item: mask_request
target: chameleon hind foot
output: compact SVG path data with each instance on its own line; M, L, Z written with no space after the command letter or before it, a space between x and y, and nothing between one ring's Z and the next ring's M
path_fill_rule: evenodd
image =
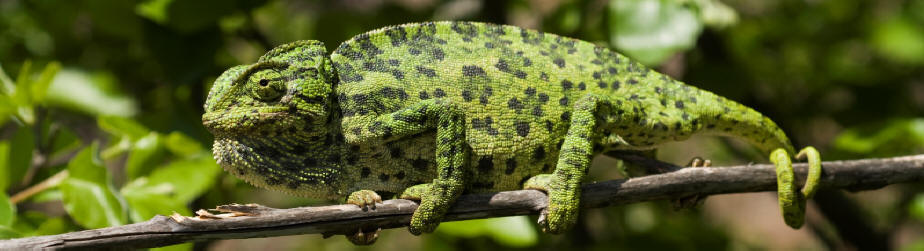
M375 243L381 231L381 228L377 228L375 231L365 232L360 228L355 234L351 235L344 235L348 240L355 245L359 245L361 246L366 245L370 245Z
M807 200L812 198L817 188L821 173L821 162L820 155L816 149L812 147L806 147L796 155L796 159L806 159L808 163L808 174L803 188L798 193L794 178L794 174L790 157L786 150L781 148L773 151L770 156L770 160L776 167L779 203L784 220L787 225L795 229L800 228L804 222L804 217Z
M376 203L382 203L381 196L374 191L370 190L360 190L352 193L347 199L346 203L356 205L365 211L370 209L375 210L376 208ZM374 232L365 232L360 227L355 234L345 236L350 242L356 245L372 245L377 239L381 228L376 229Z
M676 210L692 208L701 205L705 200L707 196L689 196L672 200L671 203L673 208ZM712 165L711 160L706 159L696 156L691 159L685 167L700 168L711 167Z

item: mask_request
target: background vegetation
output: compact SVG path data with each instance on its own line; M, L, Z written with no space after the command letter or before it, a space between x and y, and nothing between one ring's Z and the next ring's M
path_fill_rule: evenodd
M778 121L797 146L816 145L827 160L893 156L924 153L924 0L792 0L770 1L724 0L525 0L507 1L451 0L343 0L339 1L151 0L84 0L68 1L0 0L0 191L0 239L52 234L145 221L155 214L191 214L192 210L230 203L255 202L279 208L331 203L256 189L222 172L213 162L209 148L211 139L200 123L203 100L214 78L230 66L251 63L273 46L299 39L323 40L330 49L354 35L383 26L427 20L473 20L511 24L601 43L681 80L749 105ZM538 233L533 217L516 217L442 224L436 233L414 238L403 230L386 230L373 248L443 250L540 249L752 249L887 248L924 251L924 185L895 185L869 192L822 191L809 211L809 226L797 231L785 228L771 193L713 196L700 208L676 211L665 201L585 211L575 231L555 236ZM699 154L719 165L766 161L755 149L734 140L701 137L665 147L658 157L680 164ZM356 249L341 237L296 236L177 245L169 249ZM622 178L614 159L598 158L592 173L595 180Z

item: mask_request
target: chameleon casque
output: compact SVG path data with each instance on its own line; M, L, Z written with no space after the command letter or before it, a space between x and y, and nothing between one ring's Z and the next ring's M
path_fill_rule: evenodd
M567 230L576 222L579 206L580 186L594 155L614 150L640 151L653 149L665 142L684 140L694 134L716 134L743 138L765 151L776 164L782 213L789 226L801 227L806 199L811 197L820 174L820 157L813 147L806 148L798 155L807 155L811 168L807 184L801 192L796 191L790 156L795 153L790 141L770 119L743 105L669 78L606 48L587 42L512 26L470 22L429 22L392 26L365 33L343 43L328 57L325 47L320 41L298 41L273 48L253 64L231 67L216 80L205 103L204 125L214 134L214 157L225 170L256 186L316 198L347 198L347 202L372 209L381 199L377 192L421 201L408 229L415 234L433 231L459 194L529 188L549 193L549 208L538 220L544 232L557 233ZM350 238L355 243L372 243L375 235L360 232Z

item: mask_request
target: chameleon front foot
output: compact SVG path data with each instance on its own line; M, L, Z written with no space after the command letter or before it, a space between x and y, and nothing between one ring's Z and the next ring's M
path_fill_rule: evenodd
M360 191L353 192L347 199L346 203L356 205L365 210L370 209L374 210L376 207L376 203L382 203L382 198L375 191L369 190L358 190Z
M461 184L450 181L443 181L438 179L431 183L416 185L406 189L399 198L421 201L418 207L412 216L410 224L408 227L410 233L416 235L433 232L440 223L443 217L451 205L459 195L461 190Z
M796 156L797 159L807 159L808 165L808 173L806 181L801 191L797 192L791 160L789 155L785 149L778 149L772 152L770 156L771 162L775 164L777 177L779 202L782 214L787 225L795 229L800 228L804 222L804 217L807 200L812 198L817 188L821 173L821 164L820 155L816 149L812 147L806 147L799 152Z
M566 231L575 225L577 221L579 201L579 189L574 188L568 189L555 187L554 183L555 176L552 174L541 174L530 178L524 185L524 189L530 189L539 190L547 193L549 197L549 204L547 208L541 212L538 223L542 228L543 232L555 234Z

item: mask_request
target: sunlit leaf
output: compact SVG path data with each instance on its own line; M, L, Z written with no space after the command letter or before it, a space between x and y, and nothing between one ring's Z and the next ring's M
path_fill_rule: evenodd
M610 34L610 43L619 50L646 65L655 65L659 64L675 53L692 47L701 31L702 24L694 11L682 5L680 1L664 0L634 0L632 1L610 1L608 6Z
M867 125L845 129L834 141L834 149L839 151L857 155L872 157L877 156L892 156L904 154L912 154L924 151L924 118L917 118L913 119L905 119L893 120L883 124L873 125Z
M47 93L48 88L57 73L60 69L60 64L56 62L53 62L46 65L43 71L31 86L31 92L32 98L35 103L42 103L44 100Z
M884 56L888 58L902 63L919 64L924 64L924 28L918 23L900 18L893 18L893 19L878 23L875 27L872 36L872 45Z
M722 2L717 0L697 0L693 1L699 10L699 16L704 25L707 26L720 29L729 27L737 23L738 19L738 16L736 11Z
M151 184L144 178L140 178L134 180L121 189L121 193L124 197L129 206L129 213L133 221L138 222L147 220L156 215L168 215L175 212L185 215L191 215L190 211L183 202L169 195L173 190L172 184L167 183Z
M134 115L137 111L137 106L133 100L123 94L117 92L108 87L113 86L114 78L101 73L93 74L78 70L65 68L60 71L55 77L48 89L46 100L48 104L76 110L88 113L94 115L109 115L127 117Z
M211 155L205 155L195 159L180 160L172 162L166 166L155 169L148 177L148 181L150 185L169 184L173 187L174 198L184 203L188 203L200 195L214 184L217 176L221 170L214 160L209 157Z
M0 226L7 226L7 227L11 226L15 219L16 213L16 208L9 199L5 193L0 192Z
M173 154L181 156L191 156L202 153L204 150L203 146L197 141L189 137L182 133L178 132L171 132L167 137L166 147L170 150Z
M13 92L15 88L15 84L12 80L6 73L2 66L0 66L0 94L3 94L7 96Z
M15 82L16 84L14 93L12 95L12 99L14 103L18 106L30 106L32 103L31 96L31 61L25 61L22 65L19 73L17 77Z
M155 132L150 132L148 135L138 139L133 143L126 162L126 173L131 180L141 176L146 175L154 168L161 163L166 155L163 149L160 135Z
M132 140L135 140L146 136L150 133L150 129L133 120L127 118L114 116L102 116L97 119L97 124L102 130L114 135L121 137L127 137Z
M516 216L512 217L505 217L441 223L438 232L459 237L470 238L480 236L489 236L499 243L509 247L527 247L535 245L539 239L534 226L526 216Z
M167 11L167 9L174 0L149 0L144 2L136 4L135 12L140 16L144 17L157 23L163 25L167 23L169 17Z
M194 244L190 243L182 243L184 244L180 244L163 247L156 248L152 248L149 250L156 251L185 251L192 250Z
M60 186L65 209L76 222L86 228L98 228L121 225L126 223L127 218L120 200L112 187L107 169L103 166L97 154L98 146L94 143L77 154L69 163L67 169L70 175Z

